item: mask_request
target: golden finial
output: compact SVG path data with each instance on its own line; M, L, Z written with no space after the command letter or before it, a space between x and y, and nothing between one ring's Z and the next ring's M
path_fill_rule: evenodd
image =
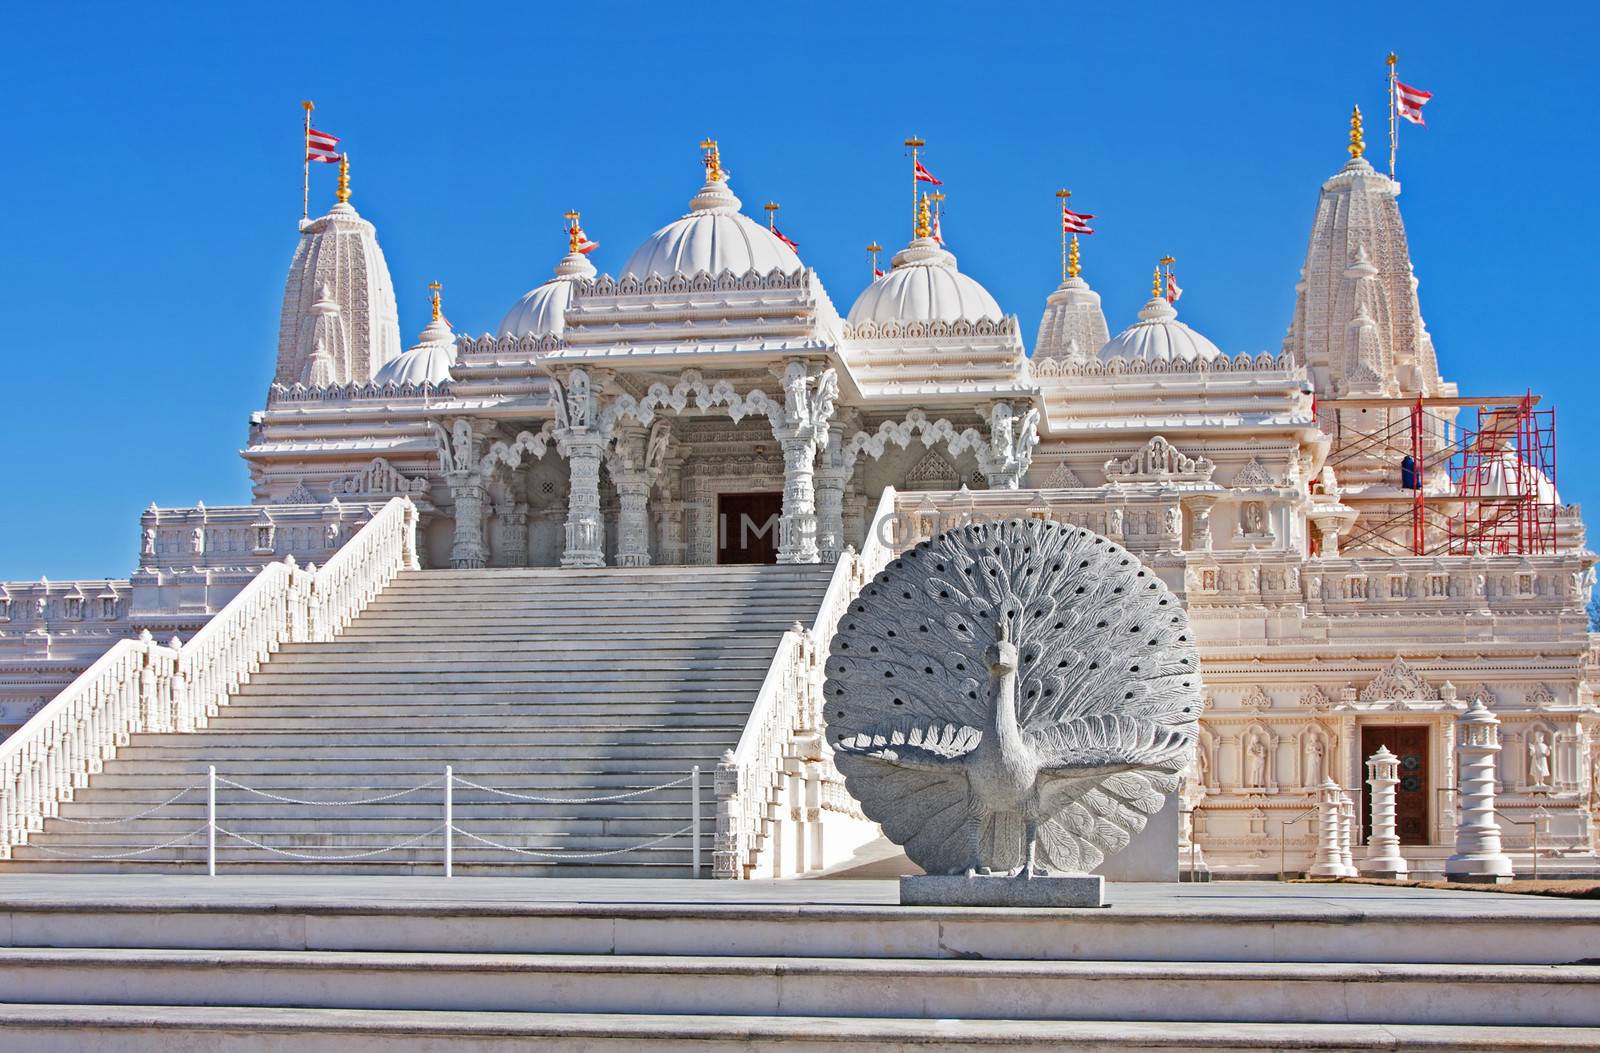
M440 289L443 287L439 281L435 280L429 283L428 287L431 291L432 313L432 321L439 321L442 316Z
M914 150L926 145L926 141L916 136L912 136L904 140L904 145Z
M1159 264L1154 271L1152 283L1152 299L1160 299L1162 295L1162 276Z
M1070 240L1068 253L1067 274L1068 278L1077 278L1081 272L1079 242L1075 233Z
M1393 68L1397 63L1397 54L1391 51L1386 58L1386 64Z
M769 201L763 207L767 213L769 222L769 230L775 229L775 214L781 207L777 202Z
M725 179L725 174L720 164L720 155L717 140L707 138L700 142L700 148L706 153L703 162L706 168L708 181L717 182Z
M340 156L338 184L336 193L336 197L339 203L347 203L351 195L349 184L349 170L348 151L344 151Z
M916 238L928 238L931 233L931 220L928 193L923 193L919 201L915 234Z
M1352 159L1359 159L1363 156L1365 148L1363 133L1362 116L1359 106L1354 106L1350 123L1350 140L1348 150Z
M579 224L580 212L573 210L568 210L563 214L568 223L569 243L569 252L575 253L579 251L580 243L580 228Z
M308 100L304 100L302 103L303 108L308 114L314 110L314 105L312 101Z

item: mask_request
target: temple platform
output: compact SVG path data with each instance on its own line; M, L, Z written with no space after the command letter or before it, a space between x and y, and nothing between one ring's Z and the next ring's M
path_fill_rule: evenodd
M0 877L0 1048L48 1050L310 1050L689 1049L1059 1049L1574 1050L1600 1047L1600 902L1364 885L1231 883L1107 885L1103 910L899 906L895 881L754 882L322 876L23 875Z

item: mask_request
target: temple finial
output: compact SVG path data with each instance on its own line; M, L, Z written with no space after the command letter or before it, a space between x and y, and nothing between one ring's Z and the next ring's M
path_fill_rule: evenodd
M915 233L916 238L928 238L931 233L931 220L930 205L928 196L925 192L919 200Z
M431 291L432 315L432 321L438 321L442 318L441 298L440 291L442 287L441 283L436 280L430 282L428 287Z
M1348 150L1352 159L1360 159L1364 154L1365 148L1363 132L1362 114L1358 105L1353 108L1350 124L1350 139Z
M1159 264L1154 270L1152 282L1152 299L1160 299L1162 295L1162 276Z
M349 201L351 194L349 182L349 172L348 149L340 155L338 182L336 196L339 203L343 204Z
M574 253L578 252L580 247L581 229L579 224L580 212L576 210L569 210L563 214L568 223L569 243L569 252Z
M1067 274L1068 278L1077 278L1081 272L1081 263L1078 237L1074 234L1070 239L1068 253Z
M720 182L725 180L726 174L721 166L719 149L717 141L713 139L707 138L700 142L700 147L705 153L703 160L706 170L708 182Z

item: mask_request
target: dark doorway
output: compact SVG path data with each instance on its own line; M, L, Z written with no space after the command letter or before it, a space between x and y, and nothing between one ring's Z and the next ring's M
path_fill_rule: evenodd
M718 495L718 564L772 564L777 562L779 523L782 506L782 492L762 492Z
M1424 725L1379 725L1361 727L1362 773L1361 820L1364 844L1371 834L1370 787L1366 781L1365 761L1383 745L1399 758L1398 775L1400 782L1396 789L1397 833L1402 844L1423 845L1430 843L1429 818L1431 808L1428 765L1429 727Z

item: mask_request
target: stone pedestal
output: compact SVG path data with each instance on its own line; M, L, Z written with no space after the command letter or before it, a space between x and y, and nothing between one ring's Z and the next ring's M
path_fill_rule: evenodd
M900 880L900 905L905 906L1058 907L1104 907L1104 877L1078 874L1025 877L944 875L903 876Z
M1398 757L1383 745L1366 761L1370 791L1371 820L1367 857L1361 868L1362 872L1369 876L1388 879L1405 878L1408 873L1408 864L1401 854L1396 828L1396 787L1398 783Z
M1457 720L1458 735L1457 752L1460 770L1455 851L1446 861L1446 878L1451 881L1501 883L1510 881L1514 875L1511 860L1502 851L1501 832L1495 817L1495 763L1500 749L1498 719L1487 709L1481 698L1475 698Z

